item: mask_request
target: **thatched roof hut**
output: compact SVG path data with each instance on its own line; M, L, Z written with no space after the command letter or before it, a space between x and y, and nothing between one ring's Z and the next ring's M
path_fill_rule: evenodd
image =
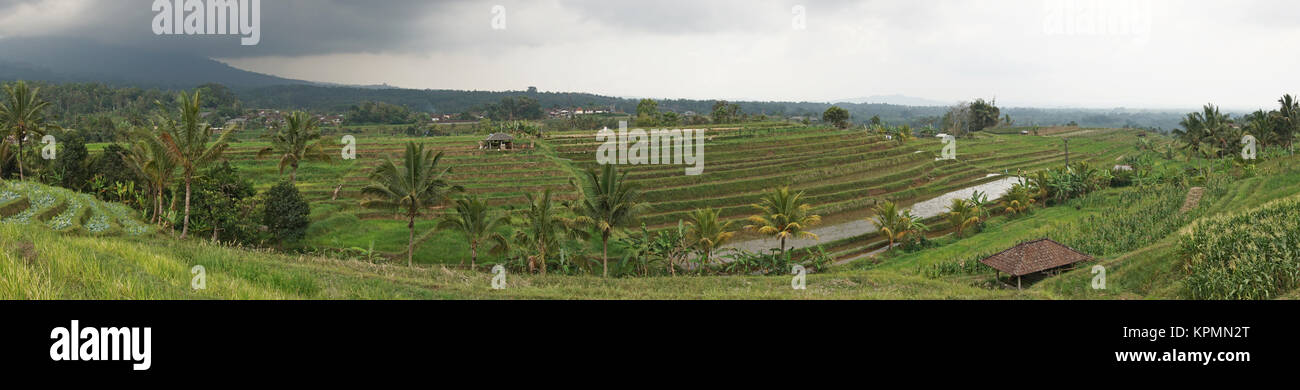
M1017 278L1017 288L1020 288L1020 277L1027 275L1052 271L1070 267L1077 263L1092 260L1092 257L1050 239L1045 238L1037 240L1025 242L981 260L980 262L993 268L999 272L1008 274Z

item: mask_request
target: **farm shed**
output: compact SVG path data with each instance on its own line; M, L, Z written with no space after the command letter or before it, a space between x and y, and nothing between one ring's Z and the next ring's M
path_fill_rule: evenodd
M492 133L482 142L485 149L499 149L504 150L509 149L513 149L514 143L514 137L508 134L502 133Z
M1092 257L1047 238L1025 242L979 261L997 270L999 278L1001 273L1016 277L1016 288L1021 289L1021 278L1027 275L1053 273L1072 266L1077 263L1090 260Z

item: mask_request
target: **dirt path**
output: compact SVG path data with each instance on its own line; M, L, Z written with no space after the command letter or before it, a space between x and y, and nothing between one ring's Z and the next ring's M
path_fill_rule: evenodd
M1194 187L1189 190L1184 204L1179 212L1184 213L1196 208L1199 204L1205 189L1202 187Z

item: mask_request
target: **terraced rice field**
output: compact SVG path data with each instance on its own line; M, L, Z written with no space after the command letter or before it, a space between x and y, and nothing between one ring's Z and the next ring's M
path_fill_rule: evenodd
M1062 138L991 134L959 140L957 161L935 161L942 146L938 139L926 138L902 143L860 130L844 130L772 122L709 128L706 133L704 174L685 176L683 165L622 166L642 188L651 208L642 220L652 229L674 225L690 211L702 207L720 208L725 219L740 220L752 214L751 206L766 191L786 184L807 192L807 198L825 218L824 228L868 217L871 206L886 200L909 204L997 179L988 175L1038 169L1064 163ZM442 164L453 169L448 180L506 210L525 206L524 194L552 189L560 201L580 198L580 171L596 168L594 131L553 133L541 140L519 139L517 145L533 147L512 151L478 150L480 136L410 137L357 134L357 159L340 160L341 134L326 135L327 151L335 160L330 164L303 162L298 172L298 188L311 203L313 224L308 233L307 245L332 248L369 248L392 254L405 251L406 223L388 211L360 208L360 192L373 168L387 158L400 159L406 142L417 141L445 154ZM279 173L276 158L256 159L257 152L268 145L254 134L243 134L243 142L232 144L226 158L262 192L288 175ZM1121 152L1116 144L1132 145L1133 132L1099 130L1070 136L1071 160L1113 161ZM415 256L418 263L459 262L468 252L456 232L429 233ZM875 240L864 233L859 237L822 243L842 257L869 251ZM417 235L432 230L436 208L417 221ZM743 234L738 240L758 238Z
M972 139L959 139L957 160L936 161L943 144L937 139L923 138L902 143L862 131L776 124L707 132L704 174L686 177L680 165L625 166L631 179L640 184L652 209L642 220L653 228L672 226L694 208L717 207L725 219L740 221L753 213L752 205L766 191L786 184L803 192L825 222L815 230L833 237L851 237L822 243L840 259L858 256L884 245L867 231L857 234L834 231L870 217L870 208L886 200L908 205L955 191L999 180L994 174L1013 174L1065 164L1063 138L982 134ZM1133 132L1098 129L1070 138L1071 162L1084 161L1100 164L1113 161L1125 150L1117 145L1132 145L1136 140ZM548 138L559 156L572 161L577 169L595 169L595 136L582 137L567 135ZM759 237L741 234L735 241L753 240Z
M15 226L43 227L62 233L78 233L99 236L142 236L152 233L152 227L137 220L138 213L121 204L102 202L87 194L80 193L57 187L52 187L25 182L9 181L0 181L0 224Z

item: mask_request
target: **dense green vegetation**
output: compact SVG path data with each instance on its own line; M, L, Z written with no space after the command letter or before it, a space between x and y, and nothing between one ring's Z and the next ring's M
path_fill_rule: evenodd
M766 120L733 103L715 101L698 122L708 140L704 174L684 175L682 164L604 166L594 161L599 145L585 123L530 120L541 110L532 98L510 98L483 105L492 118L458 136L427 136L406 131L408 125L366 125L345 132L323 125L315 115L285 111L282 122L219 128L203 115L241 107L234 93L211 85L152 108L139 125L121 121L119 144L82 142L82 130L61 128L51 117L40 89L11 85L0 118L12 140L57 136L59 158L42 158L46 145L3 142L0 202L5 232L1 273L13 278L0 288L5 297L254 298L1126 298L1264 299L1287 295L1295 286L1295 201L1269 202L1296 194L1300 181L1288 148L1294 134L1293 107L1252 115L1246 126L1210 107L1188 116L1176 138L1139 130L1080 128L1015 128L993 103L980 100L948 112L949 132L959 136L957 159L940 158L945 143L933 137L935 129L892 124L877 115L854 127L838 109L825 112L826 125ZM1048 237L1095 257L1107 270L1112 288L1092 290L1087 267L1045 279L1020 292L1005 291L979 259L1023 241ZM1004 180L1008 175L1020 178L1008 191L944 200L944 210L927 214L908 209L950 192ZM629 119L645 125L684 124L663 103L646 99ZM383 102L355 110L375 123L404 122L409 109ZM189 266L203 265L224 282L214 292L186 291ZM501 264L511 274L510 292L490 292L483 270ZM807 294L789 291L789 272L796 265L812 273ZM1260 151L1254 160L1235 152L1235 140L1258 133ZM511 148L483 147L487 132L513 135ZM85 278L84 287L59 285L65 278ZM349 158L344 134L355 140L356 157ZM816 240L815 245L788 244L788 240ZM123 279L129 287L107 287Z

